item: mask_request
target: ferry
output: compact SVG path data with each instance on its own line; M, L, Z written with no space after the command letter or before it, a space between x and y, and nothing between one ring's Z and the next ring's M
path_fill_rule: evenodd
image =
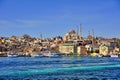
M7 55L7 57L18 57L18 54L15 52L8 52Z
M16 54L9 54L6 56L11 57L18 57L18 55Z

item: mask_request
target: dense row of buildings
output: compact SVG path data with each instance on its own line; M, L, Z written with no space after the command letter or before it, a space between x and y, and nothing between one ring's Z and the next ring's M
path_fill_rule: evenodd
M77 55L91 55L93 53L97 53L94 55L102 55L106 56L112 54L119 54L119 52L120 50L118 45L119 43L115 41L115 39L102 38L100 37L95 38L94 35L94 31L93 31L91 36L89 32L88 31L88 36L87 38L83 38L82 36L82 32L81 31L83 30L80 30L80 34L78 34L78 30L74 31L75 30L72 30L68 31L65 35L63 39L64 43L60 46L59 47L59 51L63 53L70 54L68 53L73 53Z
M3 53L13 51L17 52L21 52L26 53L23 55L30 55L27 53L34 52L38 52L48 50L53 50L60 53L68 55L70 54L71 55L93 55L91 56L100 55L104 55L104 56L112 54L119 54L120 50L120 47L118 42L114 40L117 40L115 39L111 39L99 37L94 37L94 31L92 31L92 36L89 31L88 33L88 37L86 38L82 37L82 30L81 26L79 31L78 27L76 31L74 30L70 30L65 34L63 38L59 36L52 38L45 39L39 38L33 38L28 35L24 35L21 37L13 36L5 38L7 37L1 37L0 40L0 55L2 56L6 55Z

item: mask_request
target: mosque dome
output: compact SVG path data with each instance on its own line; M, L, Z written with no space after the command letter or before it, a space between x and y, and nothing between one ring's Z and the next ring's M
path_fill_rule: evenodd
M75 34L76 33L75 30L69 30L68 33L71 34Z

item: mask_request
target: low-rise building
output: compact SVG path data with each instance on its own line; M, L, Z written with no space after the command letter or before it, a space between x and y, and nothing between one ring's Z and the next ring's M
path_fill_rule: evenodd
M86 50L85 46L78 46L77 49L77 54L80 55L87 55L87 48Z
M77 45L73 43L64 43L63 45L59 46L59 52L61 53L70 54L68 53L73 53L73 54L77 53Z
M110 49L109 46L104 45L100 45L99 48L99 53L102 55L106 56L110 53Z

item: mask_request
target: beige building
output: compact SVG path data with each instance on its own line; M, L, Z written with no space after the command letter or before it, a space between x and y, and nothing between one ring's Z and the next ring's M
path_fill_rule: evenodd
M111 50L110 54L120 54L119 51L120 53L120 48L116 47L112 50Z
M87 55L87 48L86 50L85 46L78 46L77 49L77 54L80 55Z
M68 54L72 53L76 53L77 49L76 44L70 43L64 43L63 45L59 46L59 52L62 53Z
M116 52L120 52L120 48L116 47L115 47L114 51Z
M110 50L108 46L104 45L100 45L99 50L99 52L100 54L105 56L109 54Z

